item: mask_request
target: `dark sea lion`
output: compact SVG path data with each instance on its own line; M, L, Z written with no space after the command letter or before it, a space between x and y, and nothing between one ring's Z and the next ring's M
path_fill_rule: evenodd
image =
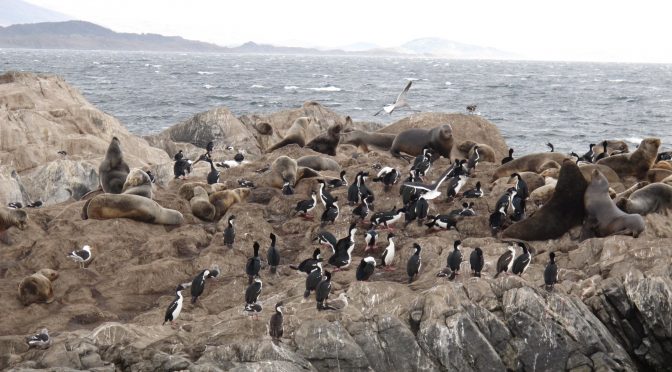
M630 233L636 238L645 230L645 224L643 218L637 214L627 214L619 209L609 195L609 184L606 178L597 170L593 170L592 179L587 188L584 195L584 201L586 216L583 230L581 236L582 240L595 236L600 237L605 237L610 235Z
M316 171L331 171L340 172L341 168L339 164L333 159L317 155L309 155L298 158L296 162L299 167L307 167L312 169Z
M493 174L492 181L496 180L502 177L509 176L513 173L530 172L540 173L548 169L559 168L565 159L569 159L567 155L561 153L551 152L546 152L542 153L535 153L526 155L506 163L498 167Z
M352 130L340 134L342 144L350 144L359 147L364 152L368 152L370 151L369 147L382 151L389 151L397 135L392 134L372 132L369 132L361 130Z
M119 195L107 194L103 194L95 197L87 201L82 210L82 219L97 219L102 220L116 218L127 218L142 222L169 225L178 225L183 223L184 219L181 213L175 210L164 208L156 202L150 199L136 195L123 194Z
M240 202L245 202L252 191L248 188L238 188L231 190L224 190L212 193L209 197L209 202L214 206L216 211L215 213L214 220L218 221L221 217L225 215L226 211L233 205Z
M20 230L24 230L27 224L28 218L27 214L25 211L17 209L11 209L4 207L0 207L0 242L7 244L11 244L11 241L7 232L11 227L15 227Z
M611 167L621 178L628 176L633 176L639 179L645 178L647 172L655 163L661 141L657 138L645 138L640 144L636 151L631 153L615 155L599 160L596 164Z
M291 126L287 131L283 139L278 142L267 149L265 153L269 153L275 150L288 145L292 144L296 144L300 146L300 147L304 147L306 143L307 129L314 119L309 117L300 117L295 120Z
M336 155L336 149L340 141L340 134L343 126L340 124L334 124L328 128L328 130L324 133L319 135L306 144L305 148L306 147L318 152L329 155L334 156ZM349 119L349 117L345 120Z
M18 290L18 296L21 303L25 306L35 303L50 303L54 301L54 294L52 286L52 282L57 279L59 275L58 272L50 269L43 269L35 273L26 277L19 283Z
M142 170L135 167L128 175L122 189L122 193L125 194L137 195L152 199L153 196L152 191L152 183L150 178L148 174Z
M588 184L578 167L573 161L566 159L562 165L557 183L551 199L530 217L514 224L503 231L501 237L519 239L527 241L542 240L559 238L573 227L582 224L585 215L584 200L583 196Z
M114 136L107 150L105 158L101 163L99 167L99 174L101 187L105 193L118 194L122 192L123 186L130 171L129 167L123 159L123 153L121 149L120 142L117 137Z
M413 128L405 130L398 134L395 138L390 149L390 153L396 157L409 158L408 156L416 156L422 154L423 148L428 147L432 149L433 153L436 157L442 156L449 159L453 145L452 127L447 124L430 129Z
M672 208L672 186L661 183L654 183L643 187L635 191L626 199L622 199L617 203L619 207L627 213L635 213L641 215L645 215L651 213L663 213L667 215Z

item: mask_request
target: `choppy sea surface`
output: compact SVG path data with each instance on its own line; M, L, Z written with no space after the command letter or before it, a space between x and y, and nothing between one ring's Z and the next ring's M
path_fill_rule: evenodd
M158 132L195 114L220 106L227 106L234 114L265 113L300 107L304 101L313 100L356 120L390 123L410 113L397 111L391 116L373 116L384 104L392 102L408 80L415 80L407 99L413 109L422 111L465 112L465 105L477 103L479 114L496 124L516 154L547 150L544 144L550 140L558 151L586 152L588 143L610 138L626 140L632 145L649 136L661 137L664 149L672 146L672 65L503 61L472 61L420 58L359 57L204 54L0 49L0 72L15 70L58 74L80 90L91 103L117 118L133 132L140 135Z

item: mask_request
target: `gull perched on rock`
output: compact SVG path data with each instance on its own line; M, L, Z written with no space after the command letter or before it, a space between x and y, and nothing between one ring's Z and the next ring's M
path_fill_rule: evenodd
M403 90L398 96L395 102L390 104L385 105L382 109L377 112L374 116L376 116L383 112L387 113L387 114L391 115L394 110L399 109L405 107L411 109L406 100L407 94L412 84L412 81L409 81Z

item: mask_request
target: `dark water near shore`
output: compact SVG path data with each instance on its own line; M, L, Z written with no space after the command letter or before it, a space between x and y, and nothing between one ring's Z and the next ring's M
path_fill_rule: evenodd
M517 154L546 150L544 144L550 140L559 151L585 152L588 143L607 138L623 139L633 144L648 136L661 137L664 149L672 146L672 65L541 62L467 61L436 59L239 55L19 50L0 49L0 71L17 70L58 74L77 87L91 103L117 118L136 134L155 133L200 112L219 106L226 106L236 114L265 113L299 107L304 101L314 100L342 114L361 120L390 123L408 114L401 112L391 117L372 117L384 104L394 100L408 78L415 80L407 100L414 109L423 111L464 112L466 104L477 103L479 114L498 125L509 145L517 149Z

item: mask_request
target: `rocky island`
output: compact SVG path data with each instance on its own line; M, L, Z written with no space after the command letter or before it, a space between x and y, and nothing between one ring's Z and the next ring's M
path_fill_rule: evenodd
M565 154L530 154L501 165L509 150L497 127L478 115L431 113L415 114L382 128L373 123L354 122L312 101L295 110L237 117L223 106L201 113L160 133L142 138L131 134L117 119L93 107L79 92L57 76L12 72L0 76L0 238L0 370L188 371L504 371L667 371L672 363L672 227L669 216L672 163L656 158L660 141L652 138L630 153L609 138L593 139L618 160L582 162ZM454 194L441 185L441 195L428 201L429 216L444 215L449 228L429 228L423 223L395 222L393 270L380 268L381 256L389 241L382 225L377 227L378 241L371 246L365 239L373 213L392 212L402 207L400 192L412 164L388 151L391 145L409 151L412 130L425 129L430 148L440 139L444 156L431 156L431 168L421 182L427 185L464 162L467 172L455 177ZM366 172L371 174L365 185L376 198L364 222L357 223L348 266L340 270L331 263L332 249L317 237L326 230L347 244L356 205L348 205L350 186ZM313 256L316 247L321 249L323 269L332 273L328 309L318 310L314 293L304 299L306 276L291 267ZM497 224L501 198L521 184L523 179L529 191L521 222L505 213ZM321 228L320 217L326 208L318 180L338 180L341 169L349 185L329 189L340 208L337 219ZM532 259L522 275L498 274L498 261L512 248L518 257L528 248ZM260 294L252 302L246 301L252 279L247 271L255 242L260 246ZM611 224L601 229L608 207L615 220L634 215L644 228L627 235ZM178 285L185 284L180 312L172 324L165 322ZM297 202L309 199L313 190L319 194L310 220L296 211ZM422 248L419 273L409 281L406 264L415 253L414 243ZM557 284L547 287L544 274L552 252L558 267ZM270 321L282 301L282 336L269 336ZM479 278L471 274L469 258L478 247L485 263ZM378 264L367 280L355 280L368 255ZM25 338L48 328L49 344L37 348ZM371 182L385 166L399 171L396 181ZM192 171L176 178L174 155L180 152ZM119 192L101 191L124 165ZM272 243L281 257L274 274L266 258ZM67 255L89 245L91 254L74 263ZM191 293L200 274L202 294L193 303ZM458 245L463 255L462 264L450 269ZM484 195L472 199L464 195L479 184ZM227 244L230 217L235 216L233 244ZM657 196L655 209L641 210L642 202ZM461 215L464 202L472 202L473 215ZM448 137L431 132L449 124ZM625 231L636 225L628 218ZM327 156L324 146L336 152Z

